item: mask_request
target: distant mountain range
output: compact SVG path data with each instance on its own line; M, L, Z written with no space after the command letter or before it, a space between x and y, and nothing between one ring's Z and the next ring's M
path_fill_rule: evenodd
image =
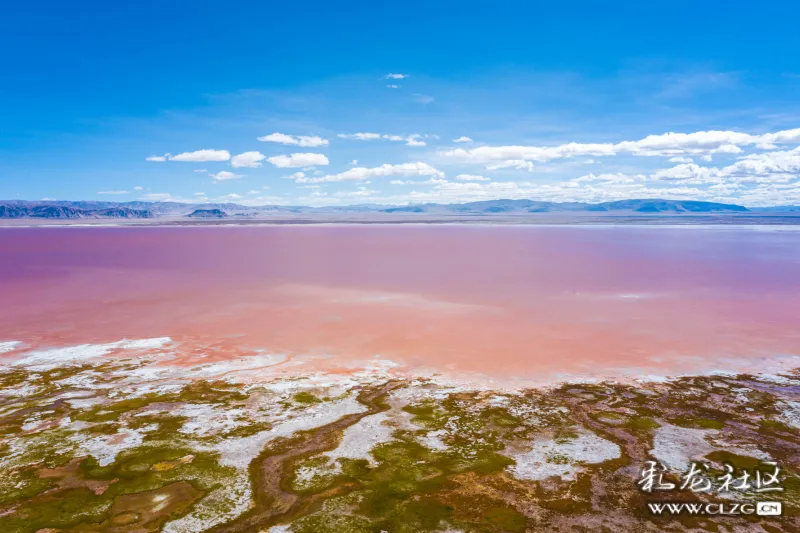
M351 214L391 214L406 215L423 214L439 216L466 216L517 215L548 213L652 215L767 213L800 213L800 206L781 206L749 209L739 205L697 201L650 199L624 200L592 204L576 202L557 203L528 200L518 200L497 200L481 201L458 204L438 204L434 203L397 206L370 204L319 207L270 205L266 206L245 206L233 203L217 204L193 204L173 202L139 202L55 201L0 201L0 219L153 219L172 218L213 219L250 217L255 218L280 215Z
M60 219L91 218L113 218L136 219L152 218L154 215L151 209L140 209L124 206L120 204L96 205L92 202L85 202L85 207L71 204L84 204L84 202L38 202L0 201L0 219L31 218Z

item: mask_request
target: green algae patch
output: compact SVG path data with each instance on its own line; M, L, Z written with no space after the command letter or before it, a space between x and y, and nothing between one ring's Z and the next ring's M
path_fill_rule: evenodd
M218 465L215 455L196 451L194 456L189 455L187 449L150 448L146 446L121 452L113 464L103 467L92 457L84 458L75 471L61 469L61 482L68 486L64 489L44 491L54 486L51 479L37 481L30 472L27 490L13 494L17 506L13 515L0 516L0 532L35 531L42 528L73 529L77 531L92 531L119 526L117 515L126 513L131 510L119 509L120 502L134 502L143 494L157 497L159 491L168 493L161 507L162 500L154 501L149 510L136 509L144 517L157 513L146 520L149 528L152 523L162 524L166 519L186 511L192 503L208 492L220 487L223 482L235 479L235 470ZM55 477L59 470L55 470L49 477ZM69 487L76 484L85 484L81 487ZM158 529L145 529L141 531L155 531Z
M139 429L153 425L158 427L154 431L150 431L145 434L143 438L144 442L155 441L160 441L168 442L181 435L179 431L189 419L188 417L159 413L148 414L131 417L131 421L127 423L127 426L134 429Z
M321 403L323 400L311 393L306 391L302 391L297 393L292 396L292 400L297 403L308 405L311 405Z
M118 480L109 487L110 495L119 495L156 489L167 484L182 480L188 480L201 489L207 491L217 487L224 479L234 477L235 473L234 469L219 465L216 455L183 447L159 447L144 446L130 450L122 451L114 463L104 467L99 465L93 457L87 457L81 464L81 469L86 479L101 480ZM193 460L183 463L180 468L168 469L152 468L156 465L171 462L181 462L190 454Z
M635 417L628 420L624 426L632 430L644 432L656 429L661 426L656 421L651 418L647 417Z
M513 415L506 409L498 407L493 407L484 410L481 412L481 416L487 423L504 428L516 428L524 425L522 419Z
M46 528L67 529L78 525L84 522L98 523L107 518L107 513L111 506L111 501L107 498L100 497L87 488L81 487L40 495L21 502L13 514L0 517L0 531L7 532L31 532Z
M796 429L789 425L779 420L769 419L762 419L760 423L762 427L767 429L779 431L779 432L792 433L796 432Z
M736 454L727 451L722 450L708 453L706 458L717 463L725 464L725 463L729 464L738 470L748 470L752 472L761 465L761 460L756 458Z
M0 506L10 504L14 502L27 500L49 489L54 483L48 479L43 479L39 476L37 467L29 466L28 467L4 470L2 476L0 476Z
M485 511L483 520L487 526L495 530L514 532L525 532L527 524L527 518L523 515L512 508L508 507L495 506L490 508Z
M192 403L221 403L242 402L247 400L248 394L240 390L237 385L222 381L195 380L189 383L177 394L173 396L172 401Z
M707 418L700 418L681 417L669 419L669 422L677 426L688 428L708 429L719 430L723 429L725 425L724 421Z

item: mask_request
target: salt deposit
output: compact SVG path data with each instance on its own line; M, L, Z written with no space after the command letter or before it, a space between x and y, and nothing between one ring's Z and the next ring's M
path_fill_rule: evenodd
M581 470L580 463L596 464L621 457L621 450L618 445L588 432L581 432L576 438L558 439L535 441L530 451L523 453L509 455L517 462L507 469L517 478L531 480L543 480L553 476L566 480L574 480L576 474Z

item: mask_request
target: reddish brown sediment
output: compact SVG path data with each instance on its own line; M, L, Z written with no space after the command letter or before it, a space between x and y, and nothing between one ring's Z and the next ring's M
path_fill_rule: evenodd
M408 226L318 226L312 227L139 228L3 228L0 232L0 340L21 340L35 347L110 342L124 338L171 337L180 344L170 364L188 365L240 358L261 351L297 356L326 356L296 359L287 371L352 371L376 354L401 364L400 371L483 376L487 379L548 381L574 376L607 377L626 372L668 374L716 370L756 370L777 356L800 354L800 232L744 229Z

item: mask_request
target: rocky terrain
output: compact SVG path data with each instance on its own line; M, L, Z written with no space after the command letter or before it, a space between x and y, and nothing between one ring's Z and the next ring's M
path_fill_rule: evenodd
M18 219L22 218L55 219L111 218L116 219L147 219L155 216L150 209L139 209L113 204L102 203L96 206L92 205L74 206L63 203L13 202L0 202L0 219Z
M417 379L392 372L388 361L374 360L356 371L300 374L284 356L259 354L230 361L205 362L202 352L178 364L175 342L161 338L55 348L37 348L10 341L0 344L0 531L7 532L373 532L674 531L785 532L800 530L800 373L767 376L717 374L655 381L565 383L548 388L513 390L475 390L444 379ZM638 481L649 459L665 466L664 480L678 483L692 460L708 464L707 477L722 476L727 466L766 472L772 460L780 464L781 491L763 495L750 488L739 492L643 491ZM647 502L749 502L766 499L783 503L783 516L653 516Z

